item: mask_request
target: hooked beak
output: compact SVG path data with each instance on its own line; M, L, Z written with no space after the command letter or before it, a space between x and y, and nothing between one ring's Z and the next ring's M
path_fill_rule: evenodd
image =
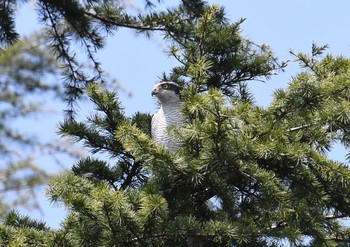
M151 93L151 96L153 96L157 95L158 91L157 89L153 89Z

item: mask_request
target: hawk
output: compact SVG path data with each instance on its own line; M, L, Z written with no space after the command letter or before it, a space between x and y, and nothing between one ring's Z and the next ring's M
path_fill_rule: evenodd
M180 92L183 88L176 83L164 81L159 83L154 86L152 92L152 96L156 96L160 103L160 107L157 113L153 115L151 123L151 131L152 137L157 144L166 147L168 150L173 151L177 150L179 147L179 141L175 136L168 133L168 128L171 126L181 126L183 123L180 110L181 108L181 97Z

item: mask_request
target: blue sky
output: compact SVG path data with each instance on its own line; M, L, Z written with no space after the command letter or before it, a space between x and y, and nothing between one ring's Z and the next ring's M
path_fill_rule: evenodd
M255 95L257 103L263 106L267 106L271 100L272 92L277 88L286 87L292 78L300 69L297 63L292 62L294 58L289 54L290 50L307 53L311 51L312 42L322 45L327 43L330 47L328 52L338 55L350 56L350 5L349 1L302 0L286 1L269 0L265 1L251 1L226 0L209 2L225 6L228 18L233 22L243 17L247 20L241 25L242 35L258 44L268 44L281 61L292 60L286 70L265 83L259 82L252 83L251 88ZM98 57L105 70L118 80L124 90L119 93L120 99L124 106L127 115L131 115L137 111L153 113L156 109L156 105L150 94L151 88L159 79L163 72L169 72L176 62L165 53L167 45L161 37L156 35L149 39L130 30L120 29L114 36L109 38L104 49L98 52ZM64 211L49 204L43 195L39 198L43 206L44 215L37 212L32 213L32 217L43 218L51 227L58 227L59 222L64 218ZM40 28L35 16L27 5L19 12L18 21L18 32L27 34ZM53 117L49 120L45 120L46 129L40 128L38 135L51 136L56 139L55 133L58 119ZM344 150L337 146L332 153L332 157L342 161L344 155ZM163 6L175 5L173 1L164 0ZM132 96L127 95L130 91Z

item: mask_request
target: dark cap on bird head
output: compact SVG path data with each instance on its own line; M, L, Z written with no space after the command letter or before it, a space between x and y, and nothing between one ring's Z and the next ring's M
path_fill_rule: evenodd
M160 89L166 90L170 90L175 92L175 93L180 95L180 92L183 88L181 86L174 82L167 81L163 81L155 85L152 91L151 95L153 96L157 95Z

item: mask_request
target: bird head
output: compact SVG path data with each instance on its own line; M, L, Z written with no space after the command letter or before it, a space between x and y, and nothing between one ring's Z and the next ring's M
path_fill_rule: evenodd
M182 89L183 88L176 83L172 82L160 82L154 86L152 92L152 96L156 96L158 99L162 104L167 103L180 102L181 98L180 92Z

